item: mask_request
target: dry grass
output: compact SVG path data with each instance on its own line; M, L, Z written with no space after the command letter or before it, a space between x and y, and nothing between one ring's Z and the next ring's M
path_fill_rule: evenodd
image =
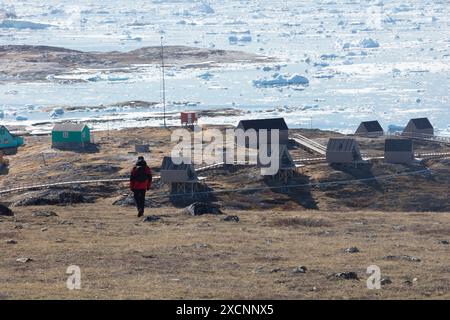
M107 200L98 203L67 207L16 208L16 218L0 218L0 296L4 298L75 299L160 299L219 298L240 299L255 298L286 299L383 299L450 298L450 246L438 242L449 237L450 214L358 212L345 213L310 211L229 211L225 213L240 216L240 223L221 221L222 216L207 216L193 217L182 214L180 208L151 209L148 213L160 215L162 222L145 223L135 217L135 209L114 207ZM389 276L393 283L375 291L366 289L366 268L373 264L380 266L383 277ZM80 266L82 271L82 291L70 291L65 288L66 268L74 264ZM361 281L327 279L329 273L355 270ZM390 255L406 255L420 257L420 262L384 259ZM34 210L53 210L59 217L32 217ZM309 270L304 274L293 274L292 269L302 264ZM360 253L346 253L345 249L351 246L359 247ZM31 257L33 261L26 263L15 262L18 257ZM6 239L15 239L18 244L6 244Z
M167 196L167 189L155 189L150 193L163 207L146 212L163 217L161 221L146 224L136 218L134 208L113 206L113 201L126 191L126 185L93 186L82 190L87 193L100 193L100 198L94 203L71 206L15 207L16 218L0 217L0 298L76 299L186 299L190 298L269 299L391 299L450 298L450 246L439 241L450 240L450 202L448 198L450 161L440 160L427 163L431 175L408 177L364 183L322 187L281 189L264 181L256 168L243 168L230 172L215 170L204 173L208 186L214 190L221 191L238 188L262 188L259 192L252 191L217 194L215 200L228 215L239 215L240 222L224 222L221 216L190 217L158 196ZM0 188L58 180L127 176L136 156L128 153L133 149L135 141L149 141L152 152L147 158L153 168L159 167L163 156L170 151L170 129L142 128L95 134L99 147L99 153L83 154L50 150L49 137L28 137L26 146L20 149L18 154L10 157L11 163L9 174L0 176ZM368 172L319 164L303 168L296 178L299 184L360 178L370 173L376 176L418 169L376 163ZM366 289L366 268L373 264L380 266L383 277L389 277L393 283L375 291ZM70 291L65 288L66 270L69 265L79 265L82 271L82 291ZM330 273L356 271L361 281L329 279ZM46 218L32 216L35 210L52 210L59 216ZM386 259L387 256L408 256L420 258L421 262L405 259ZM293 267L307 266L306 274L292 273ZM331 133L310 132L312 137L323 139ZM114 172L102 172L98 166L114 165ZM308 154L296 148L292 153L295 158ZM359 253L347 253L344 249L355 246L360 249ZM21 257L31 257L33 261L22 263L15 261ZM3 202L12 202L12 194L0 197ZM18 244L6 244L7 239L15 239ZM42 152L46 153L46 165L42 164Z
M292 217L288 218L278 218L273 220L271 224L272 226L277 227L312 227L310 228L319 227L330 227L331 225L330 221L325 221L322 219L300 218L302 217Z

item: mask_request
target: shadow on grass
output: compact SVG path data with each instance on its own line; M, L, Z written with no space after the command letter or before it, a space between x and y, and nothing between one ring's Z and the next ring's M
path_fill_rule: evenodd
M288 196L290 199L306 209L318 210L319 209L316 201L313 197L311 192L310 181L310 177L298 173L294 173L294 176L288 180L286 184L282 181L274 179L271 177L265 177L264 180L265 184L270 187L272 192L278 194L282 194Z
M93 153L97 153L101 150L100 149L98 144L91 143L83 148L81 147L74 147L66 146L68 147L60 146L53 146L52 148L56 150L66 151L70 151L80 153L89 154Z
M8 175L9 171L9 167L7 166L2 166L0 163L0 175Z
M179 188L178 190L174 185L171 189L171 192L169 198L170 203L175 207L180 208L188 206L195 202L200 202L211 203L217 201L217 197L214 194L212 188L205 184L199 183L193 193L187 186L186 190Z
M362 164L329 164L335 171L340 171L349 175L356 180L362 180L361 182L372 188L382 193L384 190L372 172L373 163L364 163ZM365 180L362 179L369 179Z

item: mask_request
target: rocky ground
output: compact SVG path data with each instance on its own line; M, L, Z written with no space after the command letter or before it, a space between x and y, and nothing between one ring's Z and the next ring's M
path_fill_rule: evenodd
M14 216L6 209L0 208L0 280L2 284L1 298L334 298L449 298L449 274L450 202L448 197L450 161L446 159L421 161L409 166L386 164L378 160L364 166L330 166L324 162L301 167L287 186L261 176L258 168L241 166L202 172L205 194L200 198L214 214L193 216L182 209L194 200L170 197L167 187L156 183L147 198L147 221L136 218L132 200L129 195L126 182L56 188L1 195L0 202L11 208ZM145 156L157 175L162 158L171 151L170 135L173 129L142 128L93 133L98 151L90 153L51 150L49 136L29 136L16 155L8 156L11 166L0 177L0 189L25 185L62 181L126 177L137 155L133 153L135 143L149 142L151 152ZM65 268L72 264L79 265L85 278L82 291L72 292L65 289ZM383 289L374 291L366 289L366 268L374 263L382 269ZM363 152L376 153L383 149L381 139L358 139ZM322 143L337 133L313 130L297 130L303 134ZM416 151L448 151L448 147L431 143L416 143ZM290 152L294 158L315 156L292 144Z
M69 206L32 206L15 208L15 217L0 216L0 297L4 299L18 298L59 299L79 298L106 299L179 299L216 298L239 299L255 298L262 299L450 299L449 241L450 235L449 213L392 213L369 211L338 212L334 211L273 209L269 210L238 210L222 209L223 214L188 215L181 209L170 207L148 209L146 213L153 217L147 222L137 218L133 207L115 207L109 199L90 204L80 204ZM73 264L81 268L81 290L70 291L66 288L67 268ZM367 269L371 264L381 268L382 290L369 290L366 285ZM229 218L236 215L240 220Z
M445 212L450 211L450 201L448 195L449 185L450 161L446 159L421 161L409 166L386 164L381 160L375 160L366 165L350 166L329 165L325 163L317 163L299 168L287 185L261 176L258 167L237 166L230 168L220 168L199 173L205 178L202 190L207 193L207 201L218 203L223 207L234 209L274 209L282 207L287 209L302 210L307 209L351 211L357 209L396 211L430 211ZM78 180L118 178L127 178L130 170L137 156L134 152L134 144L146 143L150 144L150 153L145 156L157 175L163 156L169 154L174 143L170 142L170 135L175 128L162 129L158 128L138 128L93 133L96 147L94 152L81 153L51 149L50 139L48 135L26 137L26 145L20 148L18 153L8 157L10 164L8 170L4 170L0 182L0 190L19 186ZM26 192L16 194L0 195L0 201L15 205L33 204L38 203L47 204L87 202L103 198L111 198L121 203L128 197L126 182L117 184L87 185ZM178 205L176 199L170 198L167 186L161 186L156 182L151 193L152 205L167 206ZM383 139L358 138L362 153L383 154ZM332 132L312 130L295 129L291 132L299 132L325 144L328 137L340 135ZM415 142L416 152L448 152L450 148L446 146L427 142ZM293 158L317 157L293 144L289 148ZM179 204L183 205L192 200L188 199ZM237 190L246 187L250 190ZM59 199L61 193L63 198Z
M85 52L58 47L21 45L2 45L0 49L0 62L2 66L0 73L0 81L51 81L48 77L68 73L76 69L86 69L109 70L124 72L133 72L143 65L159 65L161 60L161 47L146 47L128 52ZM271 59L263 56L238 51L196 48L184 46L166 46L164 50L165 63L169 66L175 65L184 68L208 68L227 63L258 62L271 61Z

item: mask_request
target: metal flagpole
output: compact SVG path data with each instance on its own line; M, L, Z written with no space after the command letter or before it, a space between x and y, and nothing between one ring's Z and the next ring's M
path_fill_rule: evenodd
M161 37L161 66L162 74L162 78L163 102L163 111L164 127L166 127L166 110L165 91L165 84L164 65L164 56L163 41L163 37Z

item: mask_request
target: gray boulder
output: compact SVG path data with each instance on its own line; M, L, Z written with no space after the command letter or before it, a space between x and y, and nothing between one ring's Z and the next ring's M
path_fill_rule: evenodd
M7 205L0 204L0 216L14 216L14 215L13 211L6 206Z
M184 211L185 213L190 215L195 216L206 214L222 214L222 212L219 207L220 206L208 203L200 202L195 202L185 208Z

